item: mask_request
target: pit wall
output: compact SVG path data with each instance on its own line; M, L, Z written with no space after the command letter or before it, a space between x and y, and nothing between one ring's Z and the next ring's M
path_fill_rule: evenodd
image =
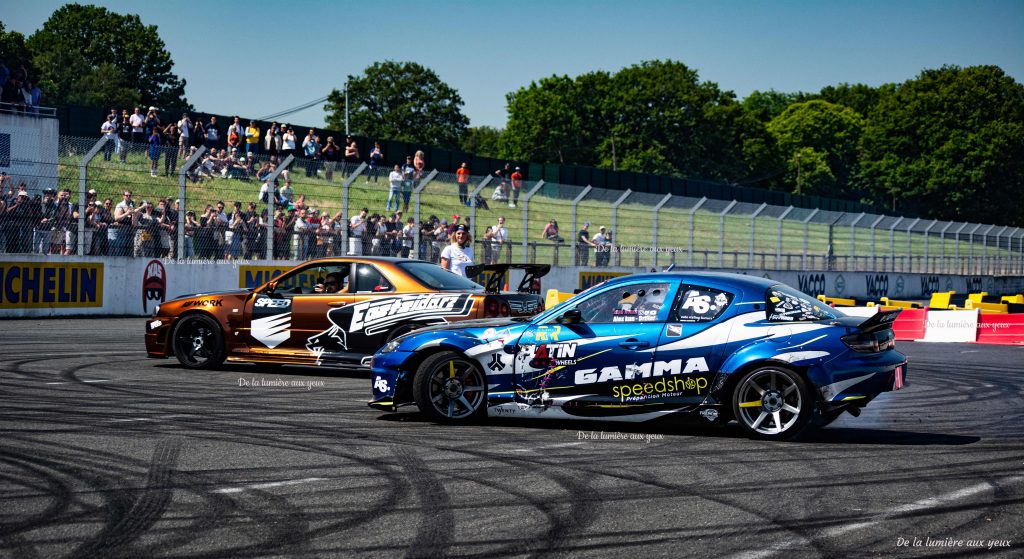
M0 318L95 315L116 316L149 316L157 304L183 295L257 286L301 262L295 261L178 261L171 259L92 257L77 258L4 254L0 262ZM955 291L959 293L986 291L991 294L1024 292L1024 277L932 275L874 272L801 272L750 270L729 270L734 272L773 279L793 286L809 294L876 300L883 296L898 299L928 299L933 291ZM587 288L617 276L650 270L631 268L558 267L542 279L542 290L554 288L566 292ZM522 275L513 271L508 284L514 289Z

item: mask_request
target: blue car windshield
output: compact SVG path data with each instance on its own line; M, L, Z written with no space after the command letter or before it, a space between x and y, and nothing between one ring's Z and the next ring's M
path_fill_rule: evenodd
M484 290L483 286L466 278L450 272L434 264L426 262L413 261L397 263L397 266L427 288L442 291L466 291L475 292Z

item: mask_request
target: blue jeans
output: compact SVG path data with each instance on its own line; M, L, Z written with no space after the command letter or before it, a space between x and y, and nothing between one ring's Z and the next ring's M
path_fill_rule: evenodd
M395 204L395 211L399 210L399 201L398 196L399 192L396 190L390 190L390 191L386 206L386 211L390 211L392 200L394 200Z

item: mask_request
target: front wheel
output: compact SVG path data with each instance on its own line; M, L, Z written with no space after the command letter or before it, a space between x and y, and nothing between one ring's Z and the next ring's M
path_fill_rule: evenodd
M813 404L805 382L799 375L792 371L781 367L762 367L746 373L740 380L733 395L733 412L741 427L755 438L774 440L787 440L798 436L807 426L811 417Z
M447 423L467 423L479 419L486 411L486 387L484 375L477 364L461 355L451 352L442 352L427 358L418 368L413 384L413 389L416 403L420 411L435 421Z
M192 369L210 369L219 366L225 359L223 336L220 326L213 318L200 314L183 317L176 325L172 334L172 338L174 353L181 364Z

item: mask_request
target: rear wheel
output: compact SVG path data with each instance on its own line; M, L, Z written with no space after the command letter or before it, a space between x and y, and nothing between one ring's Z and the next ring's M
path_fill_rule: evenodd
M414 397L419 410L435 421L450 423L467 423L481 418L486 410L486 387L484 375L476 363L461 355L451 352L442 352L427 358L418 368L413 385Z
M813 404L805 382L799 375L792 371L781 367L762 367L746 373L739 382L733 396L733 412L741 427L754 437L763 439L784 440L791 439L799 435L807 426L811 417Z
M213 318L200 314L185 317L179 320L172 334L172 340L174 353L180 363L186 367L194 369L208 369L217 367L225 360L223 334L219 325Z

